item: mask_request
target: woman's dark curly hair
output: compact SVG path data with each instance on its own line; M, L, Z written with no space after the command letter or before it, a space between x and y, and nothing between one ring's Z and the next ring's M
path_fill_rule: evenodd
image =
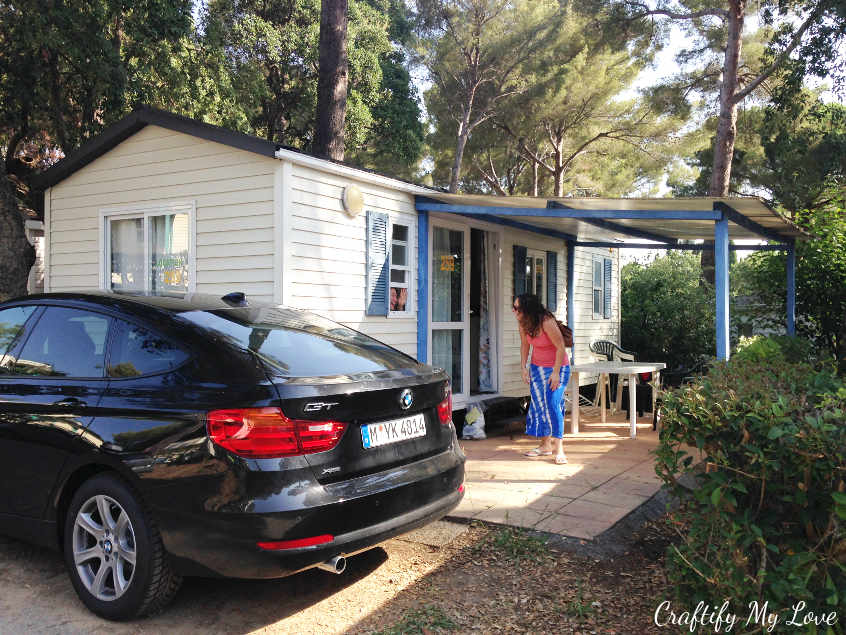
M520 325L527 334L532 337L537 337L541 328L542 323L547 316L555 317L541 302L538 296L533 294L521 294L515 299L514 306L519 307L519 312L517 318Z

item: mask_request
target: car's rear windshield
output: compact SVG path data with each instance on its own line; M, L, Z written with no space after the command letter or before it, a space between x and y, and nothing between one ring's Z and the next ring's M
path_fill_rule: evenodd
M192 311L180 313L179 317L202 329L213 339L221 338L231 345L254 353L267 364L286 376L297 377L342 375L412 367L417 363L410 357L384 344L351 329L311 313L276 307L238 308L208 311Z

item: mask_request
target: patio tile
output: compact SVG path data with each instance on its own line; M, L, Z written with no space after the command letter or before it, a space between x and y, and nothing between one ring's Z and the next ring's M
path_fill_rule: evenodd
M575 517L593 522L604 522L610 525L616 522L629 513L634 507L627 508L613 507L599 503L587 501L583 499L577 499L558 510L557 514Z
M530 509L537 511L556 512L574 500L573 498L568 498L557 496L553 496L547 494L526 502L526 506Z
M629 494L648 498L654 495L661 487L662 483L659 481L652 483L646 483L639 481L629 479L624 476L619 476L608 483L607 485L612 487L622 494Z
M658 443L657 433L651 431L651 418L640 419L637 439L630 439L628 422L621 413L613 416L604 426L589 416L583 416L579 435L565 435L564 446L570 462L562 466L555 465L549 457L526 458L523 453L537 446L537 439L521 435L490 437L484 440L460 442L467 456L466 473L467 495L452 515L539 529L589 539L604 531L651 496L663 483L654 473L654 457L649 453Z
M533 528L537 530L579 538L590 539L601 533L610 527L610 523L599 521L595 521L556 514L552 514L537 523Z
M614 507L622 508L629 511L635 508L647 500L649 496L641 496L633 494L620 492L613 489L613 487L603 486L603 487L593 490L583 496L578 500Z
M537 511L532 509L502 506L503 507L493 507L477 515L476 519L491 522L526 528L533 528L542 520L550 515L550 512Z

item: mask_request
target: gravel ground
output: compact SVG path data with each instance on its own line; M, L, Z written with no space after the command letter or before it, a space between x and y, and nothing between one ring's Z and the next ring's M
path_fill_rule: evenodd
M627 546L615 541L613 548L579 541L553 541L544 546L542 538L496 526L473 525L450 532L450 541L445 546L432 546L444 541L413 542L400 538L348 560L347 572L339 576L314 570L276 581L187 579L176 599L163 614L131 623L114 624L95 617L77 601L59 554L0 537L0 633L253 633L433 633L437 632L652 633L651 618L666 585L661 564L668 537L659 523L648 523L638 531L628 533Z

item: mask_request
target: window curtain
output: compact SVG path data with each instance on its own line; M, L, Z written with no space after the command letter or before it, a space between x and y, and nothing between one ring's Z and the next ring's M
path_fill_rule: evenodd
M489 232L484 232L484 236L481 242L480 267L480 312L479 335L479 392L493 392L491 373L491 344L489 298L489 281L487 257L490 252L490 236Z

